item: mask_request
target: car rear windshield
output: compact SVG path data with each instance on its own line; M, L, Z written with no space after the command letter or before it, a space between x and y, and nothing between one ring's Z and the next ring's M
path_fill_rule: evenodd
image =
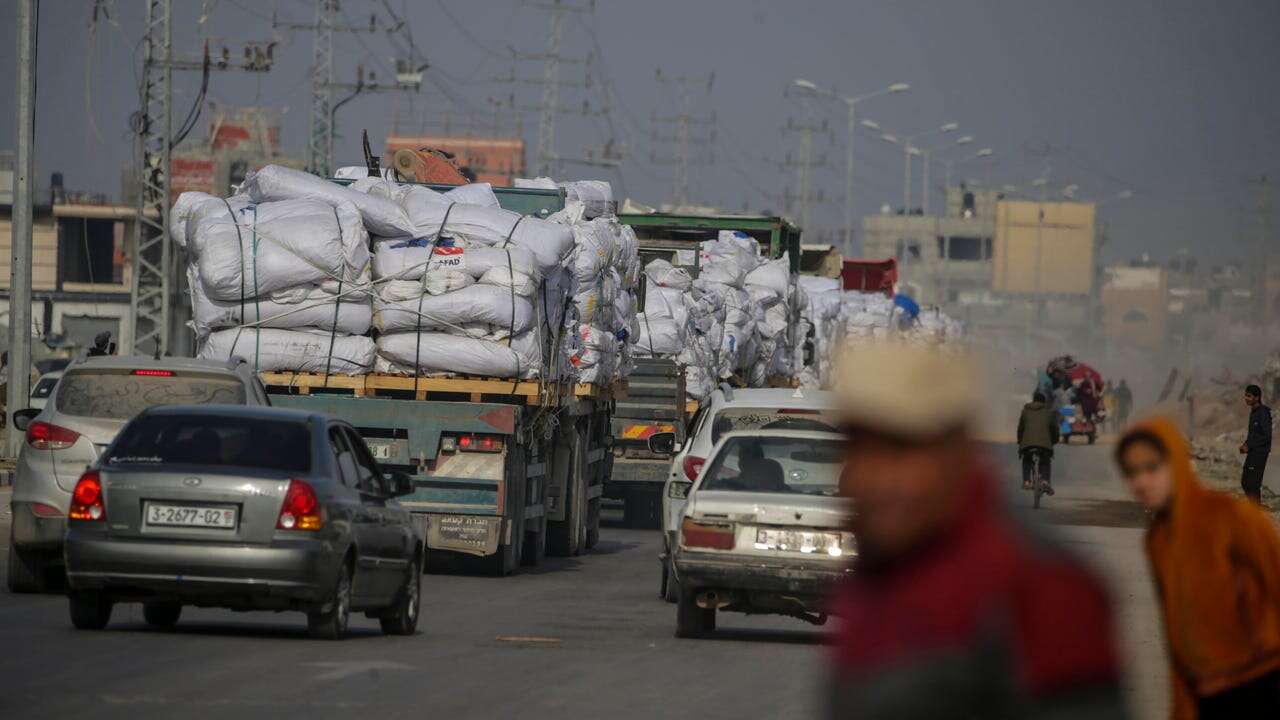
M127 426L112 446L107 460L108 464L175 464L251 468L287 472L308 473L311 467L310 432L303 422L215 415L175 415L165 414L142 417Z
M112 419L129 419L152 406L182 404L246 404L244 385L236 378L221 378L176 372L170 376L134 374L129 371L78 371L65 374L58 386L55 403L58 412L77 416Z
M705 490L775 493L798 493L816 495L836 495L844 459L844 443L838 440L792 437L748 436L728 440L715 457L699 488Z
M723 410L715 416L711 429L712 443L717 443L722 436L728 432L767 429L798 430L832 432L837 430L835 421L827 417L828 411L813 409L775 408L746 408L736 407Z

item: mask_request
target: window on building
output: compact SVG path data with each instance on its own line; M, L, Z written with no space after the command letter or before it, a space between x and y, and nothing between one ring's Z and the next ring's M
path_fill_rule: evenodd
M1148 322L1148 318L1146 314L1139 310L1135 309L1131 309L1122 316L1122 321L1126 324L1144 324Z
M949 256L949 260L968 261L991 260L991 238L952 236L949 241L949 249L947 239L943 237L937 237L938 251L938 257Z
M896 243L896 256L899 261L909 260L918 261L921 259L921 247L919 241L899 239Z
M115 239L116 221L107 219L61 218L59 222L59 248L58 283L108 283L121 282L115 262Z

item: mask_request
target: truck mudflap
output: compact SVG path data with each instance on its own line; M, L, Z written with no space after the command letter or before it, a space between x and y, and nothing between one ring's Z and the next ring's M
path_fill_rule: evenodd
M429 549L453 551L480 557L493 555L501 544L509 544L510 522L500 517L452 514L433 514L420 515L420 527L425 524L424 533Z

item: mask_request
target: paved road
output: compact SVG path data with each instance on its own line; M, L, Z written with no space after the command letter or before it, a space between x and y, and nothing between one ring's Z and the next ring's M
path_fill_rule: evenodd
M794 620L724 614L714 640L674 640L674 607L656 599L658 538L654 532L606 528L596 552L578 559L553 559L536 571L502 579L447 575L427 576L421 632L412 638L381 637L375 621L353 618L353 638L337 643L310 640L300 614L241 614L212 610L187 611L175 632L157 632L145 627L138 606L120 606L105 633L76 632L70 628L63 597L0 595L0 717L215 718L275 718L292 712L315 718L364 716L401 717L429 714L439 717L804 718L817 716L823 669L819 630ZM1164 711L1164 680L1154 608L1139 545L1141 513L1122 501L1101 447L1061 450L1059 491L1041 511L1025 514L1032 522L1053 524L1085 554L1101 558L1115 585L1133 670L1131 696L1142 717L1160 717ZM8 497L0 494L0 544L8 540ZM998 446L998 457L1007 462L1013 450ZM1030 499L1019 494L1012 498L1024 507Z

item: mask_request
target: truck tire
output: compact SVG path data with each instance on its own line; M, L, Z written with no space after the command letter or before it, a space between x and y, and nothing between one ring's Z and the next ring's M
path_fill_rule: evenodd
M7 577L7 587L11 593L43 593L49 589L48 578L48 558L46 554L28 550L21 550L16 545L11 527L8 554Z
M508 545L499 545L495 554L481 558L485 573L497 577L502 577L512 574L518 565L521 555L521 548L524 543L515 543Z
M592 498L588 503L587 524L585 534L585 541L584 545L585 549L589 550L593 548L598 544L600 536L601 497Z
M656 488L641 487L628 489L624 501L624 523L628 528L637 529L655 529L661 526L661 490L660 485Z
M698 638L703 637L715 630L716 620L716 610L712 608L699 608L696 603L696 592L693 588L680 587L677 605L677 625L675 635L679 638Z
M563 499L564 505L564 520L548 522L548 553L555 556L576 556L584 549L586 532L588 507L586 499L587 479L586 446L585 438L580 427L576 425L571 428L574 436L568 450L572 455Z

